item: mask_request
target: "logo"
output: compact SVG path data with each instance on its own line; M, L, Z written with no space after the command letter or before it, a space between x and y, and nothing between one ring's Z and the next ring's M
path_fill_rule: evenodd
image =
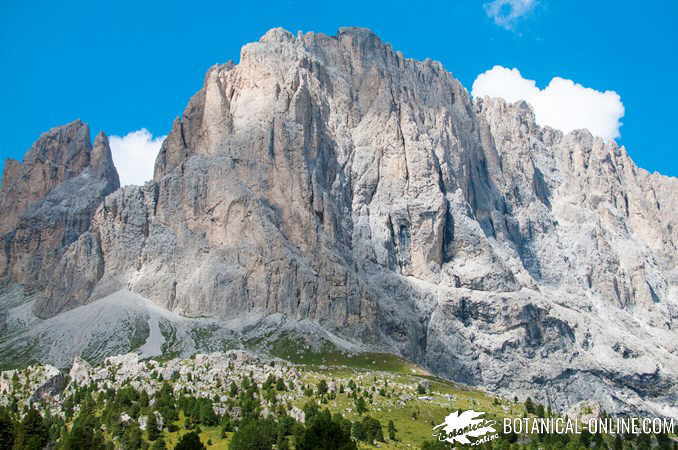
M498 433L494 427L495 421L481 418L485 413L472 410L462 412L456 411L450 414L446 417L443 423L438 425L433 428L435 436L441 441L445 441L452 444L456 443L476 445L498 438L498 434L490 435L492 433ZM472 441L468 438L480 438L484 436L486 438Z

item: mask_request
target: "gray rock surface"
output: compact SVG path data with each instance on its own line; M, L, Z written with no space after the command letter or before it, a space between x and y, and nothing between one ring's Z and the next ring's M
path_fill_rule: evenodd
M638 169L623 148L580 130L566 134L536 125L530 105L486 98L472 101L463 86L437 62L408 60L366 29L342 28L335 37L314 33L296 35L277 28L242 49L239 63L214 66L165 141L156 162L154 180L144 186L119 189L101 203L87 226L84 221L59 257L33 309L44 318L126 289L182 316L236 320L249 314L276 314L291 322L309 320L348 340L411 358L447 378L509 394L528 394L561 409L585 399L598 400L607 411L635 411L678 417L678 270L676 266L678 180ZM13 254L31 254L21 248Z
M26 154L23 164L10 158L5 161L2 187L0 191L0 208L3 212L0 222L0 233L5 233L15 228L21 215L25 211L33 204L42 199L55 187L65 181L78 175L89 163L90 157L89 153L91 148L89 130L86 124L77 120L66 125L54 128L41 136Z
M70 297L84 299L89 297L91 287L82 281L82 272L101 271L102 267L78 265L77 257L68 247L89 229L93 215L105 196L119 188L118 174L113 164L108 140L103 133L98 134L92 147L88 126L79 120L53 129L41 136L27 154L23 164L8 160L0 193L0 204L6 212L0 220L0 238L2 245L0 256L0 277L4 282L18 283L31 293L39 292L48 296L36 302L35 313L40 316L49 316L59 312L71 302ZM82 251L92 253L95 249L85 247ZM57 295L59 299L58 305L50 300Z

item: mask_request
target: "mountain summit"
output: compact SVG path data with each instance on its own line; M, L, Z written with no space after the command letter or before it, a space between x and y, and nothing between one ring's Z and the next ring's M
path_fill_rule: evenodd
M240 62L214 66L165 141L156 161L154 179L142 187L119 188L104 136L90 149L78 122L40 138L21 169L17 163L7 164L0 201L13 212L0 223L4 250L0 266L5 288L0 306L3 358L31 349L31 343L72 333L70 347L35 350L34 358L59 364L100 342L97 355L130 349L134 341L109 348L107 327L72 329L80 316L140 329L145 347L161 335L164 345L189 321L210 321L210 327L271 339L283 332L320 333L338 347L393 352L422 364L440 376L507 394L530 394L560 409L584 399L598 400L607 411L639 411L678 418L678 270L676 266L678 180L638 169L623 148L580 130L566 134L536 125L530 105L488 98L472 100L462 85L437 62L409 60L364 28L341 28L335 36L274 29L241 49ZM94 311L128 311L115 317ZM88 171L95 162L106 170Z

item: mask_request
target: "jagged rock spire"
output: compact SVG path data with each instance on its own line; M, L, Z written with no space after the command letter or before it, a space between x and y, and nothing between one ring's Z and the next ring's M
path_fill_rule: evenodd
M54 128L43 134L28 151L22 164L11 159L6 162L0 199L0 238L3 244L0 256L0 280L21 283L30 292L38 291L54 283L53 272L59 259L67 247L89 228L91 218L104 197L119 188L119 178L113 163L107 138L102 132L96 137L94 148L91 144L89 127L79 119L66 125Z

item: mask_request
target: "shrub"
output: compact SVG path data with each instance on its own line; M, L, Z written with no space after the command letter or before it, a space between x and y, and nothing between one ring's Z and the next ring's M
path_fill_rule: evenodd
M183 435L177 444L174 448L174 450L206 450L206 447L202 443L199 437L198 433L193 431Z

